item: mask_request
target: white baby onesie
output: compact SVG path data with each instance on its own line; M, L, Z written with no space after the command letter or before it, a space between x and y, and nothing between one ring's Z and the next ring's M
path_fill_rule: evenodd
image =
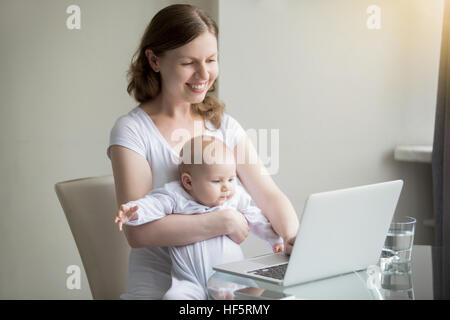
M135 201L130 201L126 205L130 207L138 205L138 219L126 223L127 225L136 226L156 220L173 213L188 214L197 214L232 208L243 213L249 224L250 232L269 243L271 248L277 243L284 242L273 230L270 224L257 207L253 205L251 197L242 186L236 185L234 196L220 206L208 207L198 203L195 199L184 190L179 181L174 181L164 185L164 187L153 190L143 198ZM177 246L169 247L169 251L172 261L172 285L162 299L179 300L191 299L206 300L208 295L207 282L214 272L212 266L244 259L243 253L239 245L226 236L221 236L184 246Z

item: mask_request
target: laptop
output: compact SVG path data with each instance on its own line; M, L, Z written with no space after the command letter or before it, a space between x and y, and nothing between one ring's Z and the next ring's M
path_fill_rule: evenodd
M290 286L347 273L362 270L378 262L387 233L394 214L403 184L403 180L397 180L380 183L338 190L313 194L308 197L301 218L298 233L290 257L283 253L273 253L240 261L214 266L214 270L230 274L262 281L281 286Z

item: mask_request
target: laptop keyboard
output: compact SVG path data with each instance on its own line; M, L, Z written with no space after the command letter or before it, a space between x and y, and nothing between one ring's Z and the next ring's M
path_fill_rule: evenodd
M283 264L270 267L249 271L247 273L268 277L276 279L281 280L283 279L287 268L287 263Z

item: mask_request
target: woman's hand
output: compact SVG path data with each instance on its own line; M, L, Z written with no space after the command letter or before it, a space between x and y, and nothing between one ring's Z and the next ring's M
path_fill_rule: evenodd
M233 241L238 244L242 243L247 237L250 229L248 223L246 219L242 213L233 209L225 209L223 210L217 211L224 216L225 220L226 235Z

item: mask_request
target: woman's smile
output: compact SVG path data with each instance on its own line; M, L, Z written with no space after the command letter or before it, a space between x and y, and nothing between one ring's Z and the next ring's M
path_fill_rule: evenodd
M203 93L207 88L207 82L202 82L204 83L198 83L192 84L186 83L186 84L191 91L197 93Z

